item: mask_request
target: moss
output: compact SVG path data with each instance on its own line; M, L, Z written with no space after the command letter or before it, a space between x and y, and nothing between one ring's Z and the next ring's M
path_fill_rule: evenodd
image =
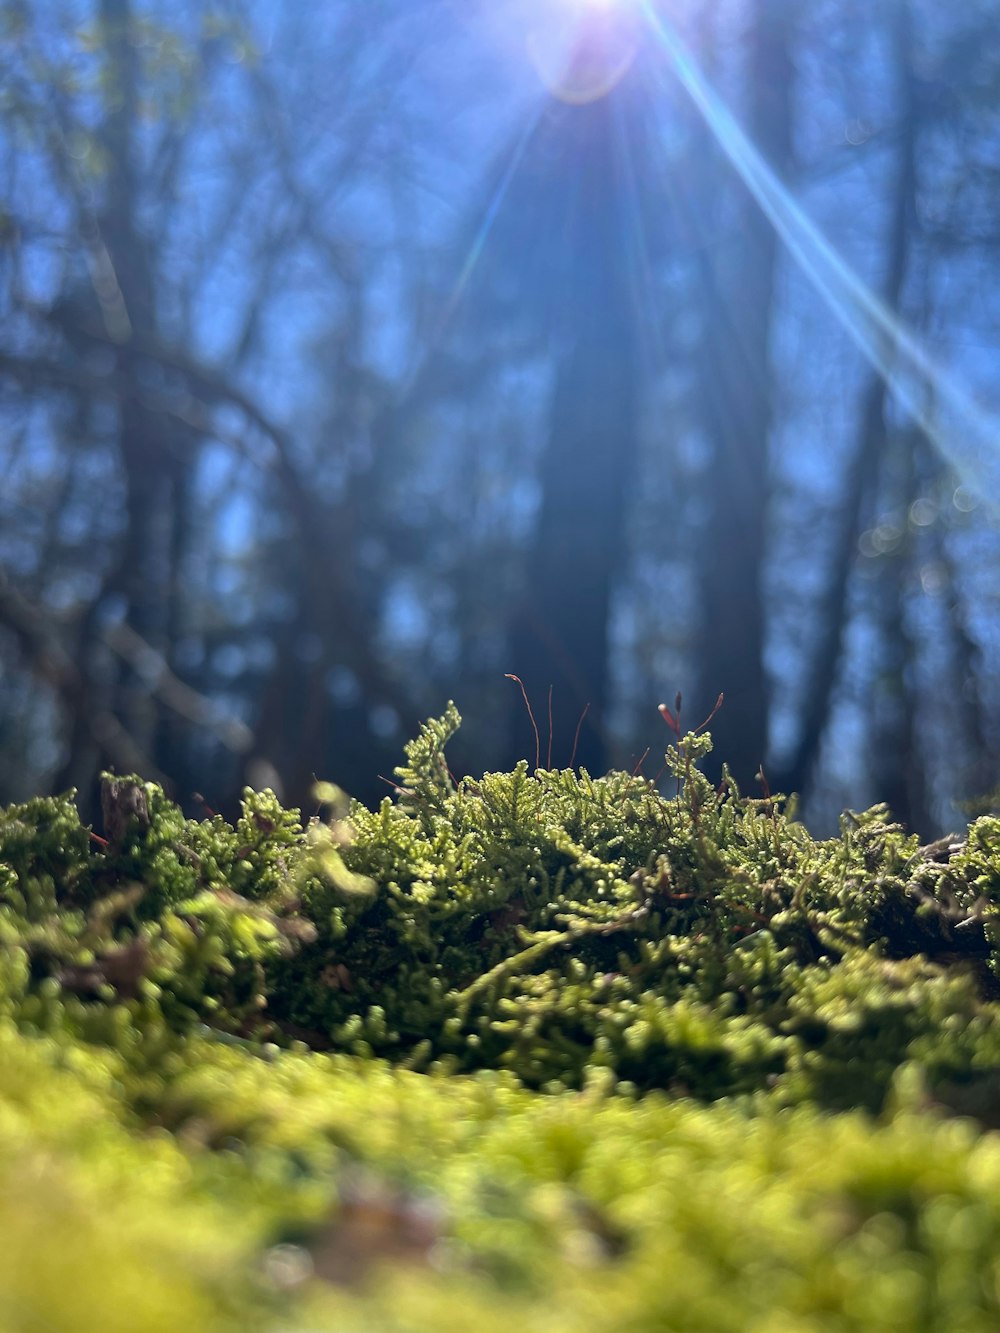
M238 822L186 820L155 786L126 778L106 781L106 842L81 828L69 797L12 808L0 815L0 936L7 941L6 990L11 1011L44 1030L65 1020L82 1034L123 1020L95 1013L101 1006L124 1007L128 1023L180 1032L197 1023L278 1043L304 1036L312 1045L377 1055L421 1068L507 1068L528 1085L580 1087L601 1068L638 1088L676 1090L707 1100L769 1088L789 1100L879 1106L896 1068L918 1053L933 1077L953 1078L994 1058L1000 821L980 818L961 843L922 848L880 808L844 817L840 838L817 842L773 800L746 800L728 778L716 792L697 770L709 737L688 736L666 754L679 794L667 800L638 776L526 769L453 783L442 750L460 721L453 706L408 746L396 798L370 812L324 787L329 816L305 825L270 794L247 792Z
M517 1318L528 1329L994 1329L1000 1321L1000 1184L997 975L1000 820L978 819L962 839L923 848L881 809L845 816L839 838L817 842L774 800L746 800L727 778L718 792L697 771L709 739L689 736L667 754L680 791L668 800L636 776L517 770L454 783L442 752L459 719L453 708L408 746L396 798L369 812L324 785L325 818L305 823L268 793L247 793L239 821L189 821L153 786L128 778L109 781L105 835L81 827L70 795L0 811L0 1304L7 1329L334 1328L442 1330Z

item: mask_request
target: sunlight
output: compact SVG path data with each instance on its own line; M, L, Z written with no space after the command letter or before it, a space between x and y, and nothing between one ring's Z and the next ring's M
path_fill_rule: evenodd
M505 197L539 121L542 109L539 103L527 118L508 162L499 180L473 238L458 275L439 318L431 333L423 358L413 366L405 382L406 392L412 387L430 355L439 347L451 325L476 266L480 259Z
M860 350L885 379L895 396L920 424L928 437L959 473L966 486L988 501L1000 493L1000 417L980 406L970 392L944 366L937 363L917 336L849 265L785 187L708 82L675 29L649 0L640 2L648 26L671 61L675 73L724 152L753 195L788 250Z
M628 72L638 50L639 16L637 0L529 0L529 9L509 8L504 25L509 26L516 18L527 29L526 42L531 59L548 93L574 106L591 103L608 94ZM468 251L439 318L430 335L427 352L440 345L452 323L520 163L544 111L545 97L534 103L469 246ZM423 358L412 367L406 381L408 387L414 383L424 363Z
M634 0L549 0L533 4L527 34L527 48L533 64L548 91L559 99L572 104L586 104L606 96L628 72L638 51L640 31L638 10Z
M633 4L635 0L553 0L553 3L561 5L563 8L580 12L610 11L615 9L622 10Z

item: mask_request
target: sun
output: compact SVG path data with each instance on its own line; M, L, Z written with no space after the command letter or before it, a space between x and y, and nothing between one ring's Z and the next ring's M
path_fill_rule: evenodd
M618 22L625 21L630 14L634 14L639 6L639 0L537 0L539 10L546 6L562 12L563 16L579 23L601 19Z
M548 90L563 101L576 104L592 102L606 95L621 81L631 67L639 48L638 0L534 0L533 15L527 34L528 51L535 67Z
M614 10L624 10L634 7L635 0L551 0L551 2L567 10L575 10L583 13L592 12L608 12Z

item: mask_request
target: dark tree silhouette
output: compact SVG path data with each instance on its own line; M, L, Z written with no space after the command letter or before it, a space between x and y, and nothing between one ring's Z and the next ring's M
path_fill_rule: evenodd
M846 474L837 512L837 533L832 563L816 620L816 640L808 672L798 741L789 763L773 777L780 790L801 792L809 790L831 713L843 662L844 642L850 617L849 595L857 558L859 536L876 507L878 485L886 460L889 438L888 412L891 395L885 375L872 368L863 397L856 443ZM903 0L893 7L895 72L899 81L900 135L888 230L884 243L887 257L881 296L890 310L900 312L909 266L915 217L916 161L919 110L912 71L909 5ZM891 592L890 656L895 663L885 680L887 688L896 690L897 702L888 704L904 731L901 759L908 766L917 763L911 736L906 734L907 708L899 694L907 657L898 584ZM915 780L911 777L892 782L895 803L909 807L906 783ZM893 347L887 338L881 350L886 367L892 367Z
M748 790L766 756L769 708L764 659L767 614L762 579L767 541L767 509L771 486L770 444L773 384L770 354L779 243L772 224L752 197L745 192L738 203L739 243L722 254L704 250L701 268L704 303L701 371L703 424L711 458L703 480L707 513L699 556L700 623L695 656L698 684L695 722L707 713L721 690L727 703L713 723L717 751ZM792 56L796 7L792 0L759 0L751 9L747 59L747 130L755 145L780 177L790 166L796 73ZM705 227L718 216L710 208L711 177L701 176Z
M609 629L613 591L623 564L628 493L635 465L640 377L632 287L622 210L625 191L617 139L620 111L617 91L584 107L554 105L540 130L536 151L559 164L548 188L559 193L564 211L563 227L540 239L542 246L563 246L567 279L557 294L543 290L546 299L559 302L558 317L549 323L554 373L548 436L539 465L540 506L534 536L529 548L523 594L512 625L510 658L539 708L552 686L554 762L567 762L578 720L589 705L579 738L576 761L597 773L607 764L604 731L609 693ZM531 754L524 722L515 728L514 753Z

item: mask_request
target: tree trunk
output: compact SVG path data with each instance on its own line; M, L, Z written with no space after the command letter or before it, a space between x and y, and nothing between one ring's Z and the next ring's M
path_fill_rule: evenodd
M922 442L916 430L898 434L886 451L884 491L893 511L903 515L904 531L896 548L882 556L872 593L881 637L881 662L871 701L871 768L876 798L887 803L895 819L927 838L932 837L923 758L920 743L920 702L916 688L917 651L907 618L907 597L916 579L914 537L905 517L919 491L922 470L918 463Z
M857 446L847 473L843 499L838 507L839 527L827 590L817 606L817 637L807 685L798 742L789 764L773 777L772 785L785 792L808 791L828 722L840 669L848 620L848 595L864 518L875 500L881 460L886 450L886 414L891 392L883 372L874 367L863 402ZM900 100L898 122L902 130L893 208L888 239L888 259L882 297L891 310L900 310L909 263L911 232L917 184L916 162L918 105L910 61L911 46L909 0L895 0L895 45L899 64ZM881 351L886 364L891 366L893 350L889 339L883 339Z
M104 205L99 220L99 240L108 266L104 272L99 265L95 289L109 336L115 345L122 387L119 403L118 440L125 487L126 523L112 592L124 595L127 624L157 652L166 652L167 579L169 575L172 491L164 420L144 405L132 342L155 333L154 284L146 246L138 224L135 129L138 122L138 58L132 30L134 20L130 0L101 0L100 14L108 63L107 104L102 136L107 153L107 178ZM118 706L123 724L142 751L154 752L159 710L148 683L130 664L121 664Z
M568 206L574 209L573 285L557 328L556 372L548 444L540 464L541 505L527 571L526 590L512 630L510 670L523 677L542 735L539 760L545 765L548 751L547 696L552 686L553 764L569 764L578 721L587 707L575 761L597 773L606 768L606 725L609 688L609 628L614 587L625 545L626 502L636 456L638 371L624 231L620 223L622 184L615 144L617 92L585 107L561 108L554 132L573 137L566 156ZM513 755L535 761L535 740L519 699L513 731Z
M706 476L708 515L701 558L700 615L697 701L685 720L696 725L722 691L727 703L712 723L718 758L727 762L739 782L749 790L765 757L768 728L768 697L764 666L766 614L761 583L764 564L771 414L770 336L778 242L773 226L752 198L745 198L742 242L732 264L725 267L706 256L704 267L707 332L704 342L702 375L705 424L712 460ZM758 149L780 175L787 170L791 152L794 69L790 51L792 24L790 0L761 0L750 39L748 131Z

